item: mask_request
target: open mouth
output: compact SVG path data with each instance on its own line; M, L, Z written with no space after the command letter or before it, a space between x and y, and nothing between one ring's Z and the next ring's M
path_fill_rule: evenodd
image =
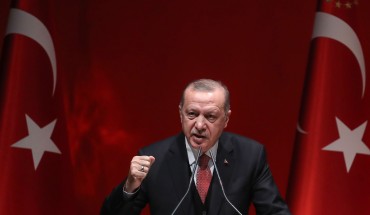
M205 136L197 134L193 134L192 137L193 135L193 139L197 144L201 144L201 143L205 138Z
M204 136L197 134L193 134L195 137L200 138L204 138Z

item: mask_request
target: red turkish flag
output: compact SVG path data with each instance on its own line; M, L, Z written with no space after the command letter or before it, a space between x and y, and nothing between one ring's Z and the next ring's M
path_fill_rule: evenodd
M59 82L61 77L57 68L57 51L53 42L53 26L52 7L51 3L38 1L18 1L17 5L10 9L8 25L4 39L4 49L2 53L1 70L0 148L0 214L12 215L27 214L73 214L76 209L73 204L74 196L69 153L68 140L63 112L62 94Z
M370 35L367 30L370 11L369 3L356 1L331 1L325 0L320 3L319 8L316 14L309 62L297 135L296 147L293 160L292 173L287 197L292 213L299 215L326 215L331 214L340 215L357 214L355 215L370 214L370 174L369 170L370 162L370 129L368 123L370 115L370 88L366 64L370 65L369 41Z

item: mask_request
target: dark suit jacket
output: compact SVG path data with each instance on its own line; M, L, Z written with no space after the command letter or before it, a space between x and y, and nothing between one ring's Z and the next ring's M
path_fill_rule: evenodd
M226 194L229 199L241 213L246 214L252 201L259 215L271 214L278 215L285 215L290 213L275 184L266 160L264 147L260 144L250 139L235 134L224 132L219 139L216 164L220 173ZM182 133L178 135L156 143L140 150L139 155L153 155L156 159L147 176L144 180L138 192L132 198L126 198L123 194L122 189L124 182L114 189L113 191L106 199L101 210L101 214L140 214L141 209L149 202L151 215L169 215L185 193L189 183L191 173L188 160L185 144L185 138ZM228 215L237 214L224 198L215 170L207 199L206 208L209 215ZM195 186L193 185L191 190L175 214L190 215L201 214L196 203L198 201Z

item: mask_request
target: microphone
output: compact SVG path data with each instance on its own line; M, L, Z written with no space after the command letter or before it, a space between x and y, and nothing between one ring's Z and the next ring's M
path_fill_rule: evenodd
M171 214L172 215L174 215L177 210L187 195L191 187L192 182L194 179L194 174L196 169L198 165L199 158L202 151L200 146L198 152L196 159L195 164L193 168L191 176L188 187L186 192Z
M214 168L216 171L217 176L221 187L222 192L225 198L232 208L240 215L242 215L242 214L230 201L226 195L224 189L223 184L221 180L219 172L216 165L212 151L213 150L209 150L211 157L214 167Z

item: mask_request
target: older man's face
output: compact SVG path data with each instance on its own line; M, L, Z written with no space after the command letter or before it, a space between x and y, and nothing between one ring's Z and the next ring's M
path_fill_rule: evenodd
M226 114L224 108L225 97L223 88L218 88L212 92L195 91L191 89L185 90L183 107L180 107L180 115L183 131L189 143L194 148L202 147L202 152L208 151L215 143L217 141L223 130L227 125L231 113L230 109Z

